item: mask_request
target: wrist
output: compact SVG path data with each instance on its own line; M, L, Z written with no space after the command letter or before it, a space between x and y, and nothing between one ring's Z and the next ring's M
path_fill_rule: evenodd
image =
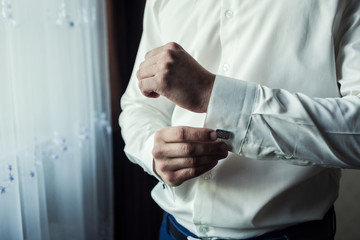
M210 100L211 95L215 80L216 76L215 74L209 73L208 77L207 78L208 86L206 91L205 92L204 99L203 112L206 113L207 111Z

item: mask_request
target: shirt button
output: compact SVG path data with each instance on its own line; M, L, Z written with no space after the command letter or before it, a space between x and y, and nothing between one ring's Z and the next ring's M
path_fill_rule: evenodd
M225 17L228 19L232 18L233 14L233 11L229 10L225 11Z
M223 71L225 72L229 71L230 67L230 65L228 64L224 64L223 67Z
M203 234L207 233L209 231L209 227L207 226L202 225L202 226L199 227L199 232Z
M208 173L204 175L203 174L203 179L206 180L211 180L212 178L212 173L210 172Z

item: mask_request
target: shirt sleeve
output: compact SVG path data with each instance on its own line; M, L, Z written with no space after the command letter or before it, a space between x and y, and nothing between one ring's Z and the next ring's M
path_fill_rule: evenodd
M119 118L119 123L121 127L122 135L126 145L124 150L130 161L139 165L148 173L156 177L160 180L153 170L153 161L152 150L154 143L154 135L156 131L165 127L170 126L171 116L174 108L174 104L165 98L161 97L154 99L143 96L138 87L138 81L136 77L136 72L146 53L151 50L162 45L158 21L158 14L160 1L148 0L145 7L143 32L136 59L134 66L133 72L126 91L122 97L121 102L122 112Z
M360 168L360 53L360 5L359 1L352 1L344 12L341 22L342 28L339 35L336 60L339 86L342 97L336 98L320 98L310 97L300 93L291 93L283 89L273 89L248 82L221 76L216 77L208 109L205 127L227 130L231 133L230 139L226 140L231 147L231 152L255 159L284 160L294 164L307 165L318 165L326 167L347 168Z

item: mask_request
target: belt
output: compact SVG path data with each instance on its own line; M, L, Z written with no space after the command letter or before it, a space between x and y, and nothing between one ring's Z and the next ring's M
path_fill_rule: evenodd
M176 226L175 219L171 216L168 214L167 213L166 220L166 224L168 233L175 239L178 240L196 240L201 239L189 235L184 232Z
M308 222L302 223L296 225L279 231L275 231L253 238L248 238L253 240L262 239L267 239L271 238L274 239L288 239L286 232L307 232L316 231L320 228L322 228L324 232L320 233L319 237L315 239L324 240L333 239L336 229L335 216L333 207L331 207L322 220L316 220ZM166 214L166 227L169 234L176 240L211 240L215 238L209 237L205 237L199 238L193 234L189 234L189 230L184 231L176 221L174 217L169 214ZM325 229L323 228L325 224Z

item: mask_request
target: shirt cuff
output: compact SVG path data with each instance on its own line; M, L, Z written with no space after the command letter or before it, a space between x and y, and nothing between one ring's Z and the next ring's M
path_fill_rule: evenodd
M255 102L259 89L258 84L239 80L223 76L217 75L215 80L209 103L204 127L214 129L219 129L227 131L231 134L228 139L221 139L228 144L230 148L229 151L240 155L242 145L249 125Z
M153 165L153 158L152 151L154 144L154 135L156 134L152 134L146 141L141 148L143 150L139 151L136 151L129 149L128 145L125 145L125 147L124 151L127 155L128 159L135 163L140 165L144 170L144 171L153 176L156 177L159 182L163 183L162 179L154 172Z

